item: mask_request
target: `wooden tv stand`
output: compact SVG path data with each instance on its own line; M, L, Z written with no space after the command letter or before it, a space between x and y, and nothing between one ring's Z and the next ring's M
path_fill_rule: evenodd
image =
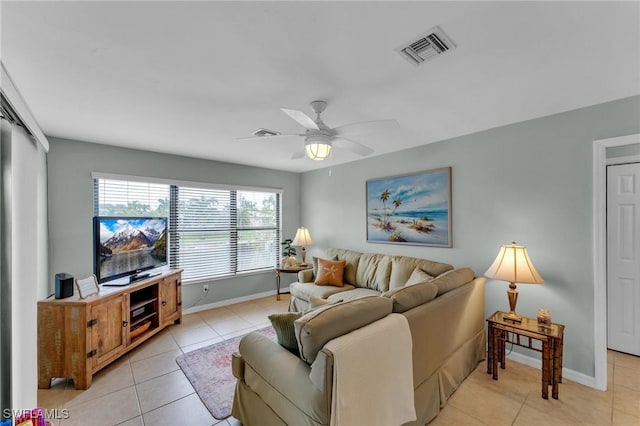
M135 282L123 287L109 287L101 286L98 294L80 299L75 288L73 296L63 299L48 299L38 301L38 388L49 389L52 377L72 378L76 389L86 389L90 387L93 374L170 325L180 323L182 318L181 295L181 270L171 270L165 273Z

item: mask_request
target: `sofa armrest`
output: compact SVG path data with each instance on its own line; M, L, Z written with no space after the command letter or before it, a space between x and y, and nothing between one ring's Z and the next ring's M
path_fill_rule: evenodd
M313 270L312 269L309 269L298 272L298 281L301 283L312 283L314 280Z
M241 353L235 352L232 355L232 375L238 379L243 380L244 378L244 360L240 354Z
M259 333L253 332L243 337L240 343L239 351L244 362L243 381L281 417L284 413L278 413L278 407L282 406L282 399L294 405L301 411L321 422L327 418L331 403L331 389L327 392L318 388L325 388L327 378L314 374L314 382L311 378L311 367L306 363L271 339ZM327 374L332 374L332 368L315 368ZM315 381L324 382L315 385Z
M484 341L485 325L485 303L484 290L486 278L477 278L428 302L402 313L407 318L412 335L414 366L414 385L422 383L430 377L437 369L441 367L452 354L467 342L473 340L474 336L482 335ZM438 342L437 346L432 342Z

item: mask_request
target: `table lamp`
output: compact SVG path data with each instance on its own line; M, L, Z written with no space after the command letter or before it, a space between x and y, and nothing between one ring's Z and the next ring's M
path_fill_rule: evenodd
M510 312L504 316L504 319L515 322L521 322L522 317L515 312L518 296L518 292L516 289L516 283L536 284L540 284L544 282L542 278L535 269L529 257L525 246L518 246L515 241L511 245L502 246L494 262L484 274L487 278L492 278L509 282L508 296Z
M302 262L301 262L300 266L309 266L305 261L306 251L304 246L308 246L313 244L312 240L309 233L308 229L304 227L300 227L297 231L295 236L291 244L293 246L301 246L301 258Z

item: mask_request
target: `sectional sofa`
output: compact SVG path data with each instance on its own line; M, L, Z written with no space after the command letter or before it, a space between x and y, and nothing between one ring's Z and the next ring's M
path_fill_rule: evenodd
M295 354L274 341L258 333L251 333L243 338L233 360L233 371L237 381L232 413L244 425L327 425L331 423L332 393L334 386L334 354L327 348L332 340L372 325L393 313L406 317L410 332L414 405L417 420L405 424L425 425L435 417L455 390L485 356L484 309L484 279L474 277L474 272L467 268L455 269L448 264L404 256L360 253L343 249L329 249L326 257L345 262L343 287L317 286L307 270L299 275L299 282L290 286L292 295L290 309L294 311L310 311L294 321L294 331L300 353ZM312 310L313 300L324 299L328 305ZM416 276L414 272L421 272L426 279L422 282L407 282ZM394 360L380 364L379 369L395 369ZM384 343L386 336L381 335L379 340Z

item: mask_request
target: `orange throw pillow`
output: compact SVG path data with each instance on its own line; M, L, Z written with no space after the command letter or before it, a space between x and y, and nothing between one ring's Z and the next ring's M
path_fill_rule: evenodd
M343 278L346 261L335 261L323 259L318 259L318 275L315 280L315 284L320 285L328 285L342 287L343 285Z

